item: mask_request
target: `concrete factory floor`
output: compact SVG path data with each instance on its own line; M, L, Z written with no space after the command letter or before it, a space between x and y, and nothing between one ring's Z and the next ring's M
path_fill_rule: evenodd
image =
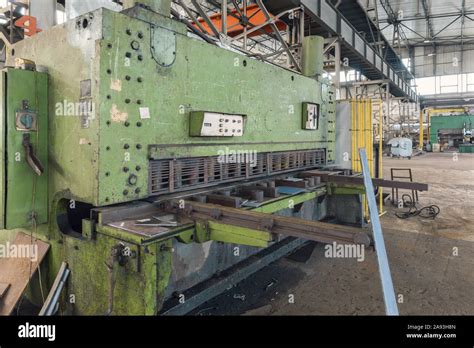
M428 153L408 160L384 158L384 178L390 178L390 168L412 168L415 181L429 183L429 192L420 192L420 207L432 204L438 205L442 211L435 220L413 217L407 220L401 220L394 215L396 207L386 206L387 212L381 219L396 293L400 301L399 310L402 315L474 315L474 229L472 218L474 210L474 154L459 154L457 158L451 153ZM217 298L201 306L194 314L205 315L233 314L238 315L368 315L384 314L382 293L375 254L371 251L365 252L365 261L359 262L355 259L326 258L324 246L317 244L308 262L302 263L286 258L280 260L252 276Z

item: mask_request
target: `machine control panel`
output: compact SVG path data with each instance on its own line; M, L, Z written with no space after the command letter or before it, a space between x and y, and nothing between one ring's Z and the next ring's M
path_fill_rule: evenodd
M234 115L210 112L191 112L190 117L190 136L211 137L241 137L244 133L244 115Z
M309 103L303 103L303 129L310 130L317 130L319 127L320 105L319 104Z

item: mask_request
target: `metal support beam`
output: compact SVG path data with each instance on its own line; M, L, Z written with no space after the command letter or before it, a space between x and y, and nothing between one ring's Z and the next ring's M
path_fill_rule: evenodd
M296 237L323 243L362 244L368 247L373 244L367 230L352 227L321 222L281 216L240 209L226 207L218 205L187 201L184 208L180 208L180 204L171 202L165 203L163 208L167 211L185 216L198 222L214 221L222 224L234 226L281 235Z
M419 145L418 147L420 151L423 151L424 145L424 110L422 109L420 109L419 126Z
M430 13L429 8L427 2L427 0L421 0L422 2L423 9L425 14L426 21L428 34L427 36L429 40L433 40L436 38L435 36L433 27L432 22L430 18ZM436 69L437 64L436 47L436 43L432 42L433 51L434 55L433 60L433 76L437 76Z
M459 12L453 12L455 13L434 14L427 16L431 19L442 19L451 17L455 17L459 16ZM398 20L401 22L409 22L413 21L426 20L426 16L420 17L421 16L417 16L409 17L408 16ZM464 14L467 17L471 15L474 15L474 11L465 11ZM390 23L390 21L387 17L387 19L382 19L381 18L380 23Z
M465 15L466 9L465 4L465 0L462 0L461 11L461 67L460 71L464 71L464 37L465 21L466 17Z
M329 175L328 173L319 171L306 171L299 174L300 177L319 176L322 182L333 183L343 185L364 185L364 181L362 177L349 176L339 175ZM412 182L396 181L374 178L372 181L374 186L381 187L395 188L413 190L424 191L428 191L428 185L422 183Z
M270 24L275 34L279 40L281 44L287 53L292 62L298 71L302 71L299 63L294 56L285 40L281 35L279 30L275 23L270 14L261 0L256 0L257 3L268 21L272 21L271 24Z
M220 36L220 34L218 30L215 26L213 22L211 21L206 13L196 0L191 0L191 2L197 11L204 20L216 37L219 38Z
M385 1L379 0L382 5L389 18L389 22L393 25L394 25L394 34L397 29L399 33L399 35L404 38L403 39L408 47L409 47L409 42L405 33L404 32L399 26L401 22L397 15L393 9L389 1L387 0L383 0Z
M193 22L197 26L198 26L202 33L206 33L207 32L203 26L201 24L197 18L189 8L184 4L183 0L177 0L180 5Z
M291 45L286 43L279 31L282 24L281 17L285 16L294 11L294 8L269 18L265 16L262 23L254 18L265 13L260 4L249 4L249 0L241 1L232 0L232 5L224 1L208 0L204 3L194 0L187 2L180 0L174 0L186 13L186 17L179 20L186 23L190 30L202 37L207 36L206 42L220 41L252 57L266 61L272 64L299 71L298 61L294 51L302 48L298 41ZM237 25L242 28L241 33L237 33L235 29ZM288 59L281 58L282 53L287 53ZM231 17L234 24L228 23ZM206 2L210 7L204 6Z
M208 36L204 34L188 21L184 19L181 18L180 13L175 10L176 9L171 8L171 13L174 18L187 26L189 30L190 30L201 38L208 43L212 44L216 44L217 43L208 37Z
M439 35L456 22L460 19L464 17L460 15L449 23L436 33L437 34L432 35L431 39L436 39Z
M434 32L432 23L430 15L429 7L427 3L427 0L421 0L425 16L429 38L434 38Z

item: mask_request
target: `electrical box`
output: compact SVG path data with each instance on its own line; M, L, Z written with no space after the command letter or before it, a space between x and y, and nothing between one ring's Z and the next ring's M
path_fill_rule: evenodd
M0 72L0 93L3 97L0 102L0 166L0 228L12 229L32 226L33 222L39 224L48 222L48 112L48 79L47 74L18 69L7 69Z
M241 137L244 133L244 115L234 115L211 112L201 112L191 112L190 117L190 135L200 137Z
M319 104L309 103L303 103L303 126L302 124L303 129L308 130L317 130L319 127L320 106Z

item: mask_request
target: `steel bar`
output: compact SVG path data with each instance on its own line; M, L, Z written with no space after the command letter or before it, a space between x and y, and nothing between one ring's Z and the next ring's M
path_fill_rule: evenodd
M414 30L402 23L399 24L411 32L420 37L424 41L426 40L426 36L424 36L420 34L416 31Z
M466 7L465 0L462 0L461 11L461 52L464 52L464 39L465 21L466 17L465 15ZM464 59L461 59L461 64L460 71L464 71Z
M189 201L185 203L185 208L181 209L177 203L170 202L164 206L165 210L178 214L184 215L196 221L217 221L220 223L262 231L281 235L285 235L325 243L329 243L338 242L342 244L362 244L368 247L372 242L367 230L346 226L321 222L281 216L215 205Z
M323 52L323 54L327 54L329 50L333 48L334 44L338 42L339 38L333 39L331 38L332 41L328 43Z
M218 30L214 25L200 5L198 4L196 0L191 0L191 2L196 9L209 27L217 38L221 37L220 36L220 34ZM208 31L203 31L206 32Z
M243 14L241 10L240 7L237 3L236 0L232 0L232 4L233 4L235 9L239 14L242 20Z
M248 50L248 26L247 7L247 0L243 0L243 14L242 18L245 25L244 24L244 29L243 48L244 50Z
M236 12L234 12L227 7L228 9L227 11L228 17L232 17L238 20L236 24L227 27L227 31L235 27L243 24L245 21L249 27L253 28L255 25L250 22L251 17L252 18L259 13L257 11L249 17L245 18L247 19L246 21L242 18L244 17L241 9L235 4L235 0L233 1L235 6L237 6ZM213 0L208 0L209 3L213 5L217 9L222 9L222 4ZM263 45L263 41L256 42L256 40L254 44L251 48L252 50L257 43L259 44L267 49L273 50L273 48L268 47L270 46ZM277 40L273 35L266 32L260 28L259 31L262 35L267 35L273 39ZM245 53L252 55L250 51L246 49ZM232 37L227 36L226 40L232 40Z
M227 20L228 14L227 5L227 1L222 1L221 8L221 14L222 22L221 31L223 35L227 36Z
M459 19L463 18L463 16L461 15L459 16L453 20L448 24L440 30L435 34L434 35L431 39L435 39L445 30L455 23Z
M340 40L336 40L338 41L334 44L335 48L335 68L336 66L335 72L334 83L336 88L340 88L340 82L341 62L341 45Z
M364 179L361 177L338 175L328 175L324 172L314 171L307 171L299 174L302 177L312 176L317 176L321 177L321 182L328 182L340 184L364 185ZM374 186L383 187L404 189L413 190L424 191L428 191L428 185L423 183L411 182L396 181L374 178L372 182Z
M301 71L301 67L300 67L299 63L294 56L283 37L281 35L278 28L273 20L270 24L275 34L285 50L288 53L289 57L294 65L297 69L299 71ZM256 1L267 20L271 20L272 18L270 14L261 0L256 0Z
M430 17L430 8L427 2L427 0L421 0L421 1L425 15L426 20L429 32L429 34L430 38L434 38L434 31L432 21Z
M374 188L372 183L369 166L365 149L364 147L359 150L361 164L363 172L364 184L366 189L366 193L369 210L378 263L381 280L384 299L387 315L399 315L394 288L389 265L378 210L374 192Z
M63 288L68 277L70 272L68 268L67 263L63 262L53 284L53 285L43 306L38 316L49 316L54 314L54 311L59 298L59 296Z
M185 11L190 18L199 28L204 34L208 34L206 30L201 24L197 18L188 7L184 4L183 0L178 0L179 4Z
M172 8L171 9L171 13L175 18L177 20L186 25L193 33L197 35L208 43L213 44L217 44L212 40L206 35L201 31L194 26L188 21L184 19L182 19L180 15L177 11Z
M326 230L309 230L306 226L306 229L296 229L294 223L290 223L285 227L280 227L278 231L272 233L289 236L306 239L328 244L331 244L335 242L341 244L363 244L366 246L370 246L371 242L367 234L363 233L359 235L355 233L350 235L334 231L327 232ZM223 224L261 231L266 231L265 222L260 221L252 221L228 217L220 217L219 222ZM192 214L192 219L199 221L214 221L210 213L202 213L196 212ZM267 215L267 222L270 223L274 221L268 218L268 213ZM219 209L215 208L214 213L219 212Z
M259 25L255 26L247 31L247 35L248 35L256 31L260 30L266 26L271 25L271 24L276 22L281 17L294 11L294 9L292 9L283 12L275 16L269 18L263 23ZM233 41L239 40L243 38L244 38L245 34L246 33L242 33L236 36L230 39Z
M439 19L444 18L455 17L459 16L460 12L455 12L451 13L435 14L430 14L428 17L431 19ZM418 21L421 20L426 21L426 16L413 16L411 17L405 17L397 20L400 22ZM379 22L382 23L388 23L390 22L390 18L385 18L387 19L380 19ZM465 16L474 15L474 11L465 11L464 14Z

